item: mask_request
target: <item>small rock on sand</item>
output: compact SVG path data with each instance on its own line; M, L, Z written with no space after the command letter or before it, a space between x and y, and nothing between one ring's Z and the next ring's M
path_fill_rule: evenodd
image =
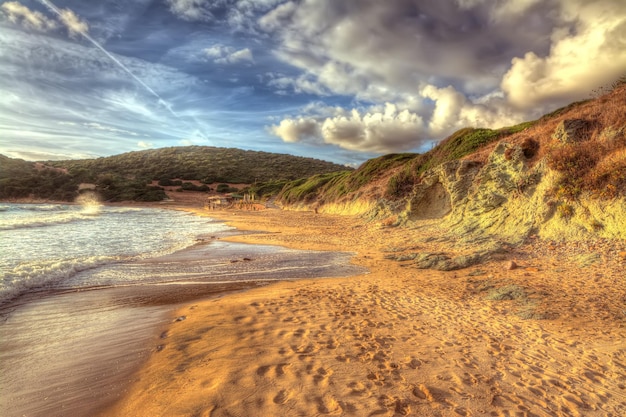
M507 262L505 266L505 269L508 270L513 270L518 268L518 266L515 261L514 261L510 260L512 261Z

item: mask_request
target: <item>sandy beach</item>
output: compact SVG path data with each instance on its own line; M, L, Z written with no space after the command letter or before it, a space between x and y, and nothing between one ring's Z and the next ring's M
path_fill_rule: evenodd
M369 273L351 277L286 281L214 299L186 301L174 315L121 400L101 416L303 416L326 415L383 416L404 415L427 416L623 416L626 412L626 242L604 241L565 244L529 238L523 246L505 247L483 264L453 272L417 269L413 260L419 252L463 254L450 235L443 239L436 222L425 221L406 228L396 228L358 218L289 211L269 210L257 212L197 212L225 221L239 229L265 232L229 237L233 241L308 249L356 252L353 263L368 268Z

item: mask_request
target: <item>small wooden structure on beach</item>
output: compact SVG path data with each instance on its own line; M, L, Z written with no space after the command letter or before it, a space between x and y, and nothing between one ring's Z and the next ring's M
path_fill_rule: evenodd
M210 210L215 210L224 209L231 206L233 201L230 196L209 196L205 203L204 208Z
M262 210L266 208L266 206L256 201L254 193L245 193L240 199L236 200L234 204L237 209L244 210L255 211Z
M209 196L205 203L204 208L208 210L217 210L231 208L242 210L257 211L266 209L265 205L256 201L254 194L247 193L242 195L238 194L232 194L220 196Z

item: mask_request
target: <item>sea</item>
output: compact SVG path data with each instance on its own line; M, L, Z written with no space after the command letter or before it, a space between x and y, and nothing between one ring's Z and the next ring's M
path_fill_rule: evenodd
M341 276L350 270L349 255L326 252L298 251L272 246L235 244L220 241L217 237L226 235L234 229L207 217L198 216L188 212L162 209L104 206L93 200L86 199L77 204L0 204L0 306L21 296L53 291L103 288L136 285L193 282L211 283L248 280L259 281L286 278L290 279L317 276ZM176 252L175 259L166 258Z
M106 207L95 202L86 201L77 205L41 204L0 204L0 304L5 303L23 294L53 289L124 285L134 282L154 281L155 277L112 273L105 274L106 279L95 272L100 268L147 259L171 253L194 245L202 235L211 234L228 229L224 224L183 212L143 208Z
M0 409L5 416L92 416L119 399L140 364L168 341L157 334L171 322L174 309L198 300L268 284L272 281L306 278L348 276L366 272L350 263L351 253L300 251L272 245L252 245L221 240L227 236L242 233L218 221L183 211L156 208L104 206L95 199L85 198L75 204L28 204L0 203L0 376Z

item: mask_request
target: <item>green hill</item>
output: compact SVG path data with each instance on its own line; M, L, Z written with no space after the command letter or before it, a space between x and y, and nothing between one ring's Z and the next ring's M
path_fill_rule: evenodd
M58 161L47 163L50 165L67 169L71 172L92 177L104 174L114 174L135 178L199 180L205 183L225 182L236 183L244 183L265 182L273 180L290 180L338 170L347 170L344 166L316 159L289 155L229 148L221 148L202 146L190 146L188 147L174 147L132 152L97 159Z
M166 181L171 179L196 180L205 183L241 183L248 184L268 182L282 182L329 172L349 170L344 166L316 159L280 154L225 148L192 146L188 147L175 147L133 152L102 158L82 160L50 161L36 163L0 156L0 199L30 198L71 201L77 196L79 183L92 183L97 185L97 190L105 200L114 201L132 200L143 201L157 201L165 198L165 193L158 187L148 187L148 183L154 180Z

